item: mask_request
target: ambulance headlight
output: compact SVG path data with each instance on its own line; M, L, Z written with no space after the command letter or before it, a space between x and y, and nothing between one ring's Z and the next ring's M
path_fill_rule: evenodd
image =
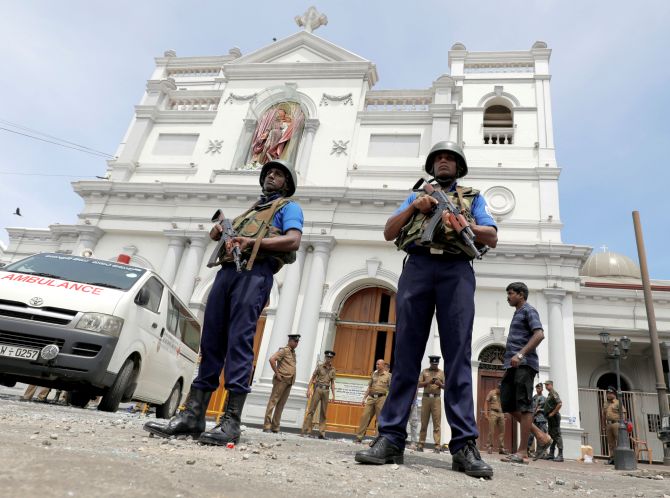
M123 319L118 317L100 313L85 313L79 320L75 328L89 331L116 337L118 337L121 331L124 321Z

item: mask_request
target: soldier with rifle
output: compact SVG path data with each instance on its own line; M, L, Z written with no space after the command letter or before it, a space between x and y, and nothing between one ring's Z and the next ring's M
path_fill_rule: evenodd
M398 284L395 356L395 369L388 397L378 420L379 436L370 448L356 453L356 461L369 464L402 463L406 436L406 426L433 317L436 312L445 372L444 406L451 431L450 451L452 455L452 469L474 477L492 477L493 469L482 460L475 443L478 436L472 393L471 344L474 310L475 277L471 262L482 255L486 246L495 247L497 243L497 230L495 222L488 212L486 202L477 190L459 185L457 181L468 173L468 167L461 147L453 142L438 142L427 156L424 169L434 180L419 183L424 188L419 192L413 192L388 220L384 230L385 240L393 240L408 255ZM429 241L425 237L428 227L434 228ZM433 222L437 215L439 223Z
M259 178L262 194L257 202L229 224L221 213L217 213L218 223L210 230L210 238L217 241L224 237L224 243L216 246L215 261L221 265L211 289L206 307L200 348L201 360L197 377L193 382L184 409L166 424L155 421L145 423L145 430L162 437L189 435L205 444L222 445L239 441L241 415L247 395L250 391L249 384L253 363L253 341L258 319L268 300L273 282L273 275L285 264L293 263L300 244L303 226L303 215L300 206L289 198L296 192L295 172L283 161L275 160L267 163L262 167ZM224 415L217 426L205 433L205 414L212 392L218 388L222 368L228 393Z

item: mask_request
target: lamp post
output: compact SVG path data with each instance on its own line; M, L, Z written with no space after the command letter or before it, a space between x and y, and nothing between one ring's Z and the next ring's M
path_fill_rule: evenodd
M610 342L610 334L604 331L599 334L600 340L606 350L608 358L614 359L616 368L617 390L617 397L620 403L619 416L619 424L618 441L614 454L615 470L633 470L637 468L637 464L634 452L630 447L630 443L627 429L623 415L622 397L620 373L620 359L625 359L630 348L631 340L626 336Z

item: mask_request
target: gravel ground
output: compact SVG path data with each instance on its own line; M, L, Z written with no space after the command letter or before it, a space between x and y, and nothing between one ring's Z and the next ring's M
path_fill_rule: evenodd
M618 472L600 463L587 465L576 462L557 463L541 461L525 466L500 462L498 455L484 455L495 469L493 480L476 479L451 471L451 456L443 454L406 452L405 465L365 466L354 462L352 454L361 447L348 440L338 439L323 441L290 434L265 434L255 428L245 428L241 443L234 449L202 446L189 440L168 440L151 437L141 429L146 416L121 412L112 414L51 404L18 401L21 389L0 387L0 423L2 437L0 448L0 496L34 497L71 496L120 496L199 497L220 496L241 497L364 496L385 494L390 496L531 497L555 495L605 497L670 497L670 473L660 466L642 466L634 473Z

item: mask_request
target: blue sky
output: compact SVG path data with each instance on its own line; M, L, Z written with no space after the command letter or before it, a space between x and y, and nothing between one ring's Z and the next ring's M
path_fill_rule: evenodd
M631 212L640 210L652 278L670 279L670 258L666 257L668 237L665 216L670 207L666 185L668 162L667 117L670 111L670 66L667 62L670 45L670 3L664 0L632 2L596 0L585 1L527 0L460 2L451 1L337 0L315 5L329 17L329 24L315 33L376 63L381 77L376 89L426 88L440 75L448 71L447 50L457 40L473 51L526 50L537 40L545 40L553 51L551 62L554 127L558 161L561 168L561 213L564 242L607 247L637 260ZM299 1L212 2L138 1L93 2L87 1L2 1L0 23L0 91L3 96L0 120L18 123L98 150L114 153L131 119L154 65L153 58L172 48L181 56L226 54L231 47L238 46L245 54L297 31L293 17L304 12L311 3ZM44 174L91 178L105 173L105 159L42 143L0 130L0 186L0 226L44 227L54 223L75 223L83 203L70 187L71 178ZM20 205L23 218L10 214ZM0 227L0 240L7 242L7 233Z

